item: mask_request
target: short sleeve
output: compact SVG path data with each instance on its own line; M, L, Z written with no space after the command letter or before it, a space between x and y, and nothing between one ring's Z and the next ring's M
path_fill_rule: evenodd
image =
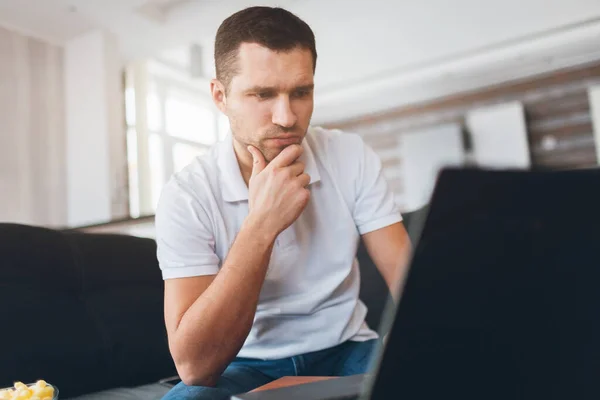
M356 194L354 212L353 216L358 230L361 235L387 226L402 221L402 217L400 213L393 194L382 172L382 165L380 160L376 153L359 137L356 152L356 158L358 162L358 175L356 185Z
M211 228L211 223L205 210L189 191L185 190L177 180L173 179L167 183L162 191L155 218L155 223L157 247L157 256L163 279L168 279L217 274L219 268L219 259L215 252L215 240Z

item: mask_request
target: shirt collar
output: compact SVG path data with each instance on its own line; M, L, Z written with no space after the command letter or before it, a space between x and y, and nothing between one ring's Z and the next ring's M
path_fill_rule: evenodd
M231 131L219 145L218 164L220 176L220 183L223 199L228 202L248 201L248 188L242 176L235 152L233 146L233 139ZM305 165L305 171L310 177L310 184L320 181L320 175L314 153L307 141L307 137L302 141L303 153L299 158Z

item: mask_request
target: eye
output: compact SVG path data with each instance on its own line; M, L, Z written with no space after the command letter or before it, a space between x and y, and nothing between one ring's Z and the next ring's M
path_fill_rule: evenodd
M294 91L293 96L293 97L297 98L301 98L306 97L311 93L310 90L306 89L300 89L302 90L298 90Z
M257 92L254 94L257 98L262 100L267 99L273 96L272 92L266 91L262 91L264 92Z

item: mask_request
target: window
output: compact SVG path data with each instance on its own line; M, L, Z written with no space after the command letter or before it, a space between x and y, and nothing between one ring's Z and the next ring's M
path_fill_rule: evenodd
M221 114L219 117L219 122L218 120L219 126L219 130L218 128L219 136L219 140L222 140L229 130L230 128L229 121L227 117L225 115Z
M183 96L177 91L169 91L166 97L165 106L166 120L166 133L175 138L180 138L210 146L215 142L217 137L216 130L217 119L214 112L206 105L190 96Z
M135 128L129 128L127 132L127 152L128 168L129 190L130 215L136 217L140 215L139 204L140 206L139 195L138 164L137 159L137 140Z
M184 143L175 143L173 146L173 158L175 170L178 171L182 169L187 165L192 162L195 157L204 154L206 150L205 148L198 149L200 148Z
M159 199L160 193L165 182L166 184L165 175L165 167L164 152L165 144L160 134L151 131L148 138L148 157L150 169L149 170L151 180L150 195L153 210L155 210Z
M132 218L154 213L163 187L171 176L192 162L194 158L205 153L212 145L225 137L229 129L228 119L217 110L210 97L208 82L200 82L187 76L181 71L168 70L165 66L152 61L148 63L137 64L127 69L125 98L126 106L128 161L130 188L130 208Z

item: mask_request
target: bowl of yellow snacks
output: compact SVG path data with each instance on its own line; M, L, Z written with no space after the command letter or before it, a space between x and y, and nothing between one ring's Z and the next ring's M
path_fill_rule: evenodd
M15 382L14 386L9 388L0 389L0 400L58 400L58 389L54 386L42 380L38 380L37 382L30 384L25 384L21 382Z

